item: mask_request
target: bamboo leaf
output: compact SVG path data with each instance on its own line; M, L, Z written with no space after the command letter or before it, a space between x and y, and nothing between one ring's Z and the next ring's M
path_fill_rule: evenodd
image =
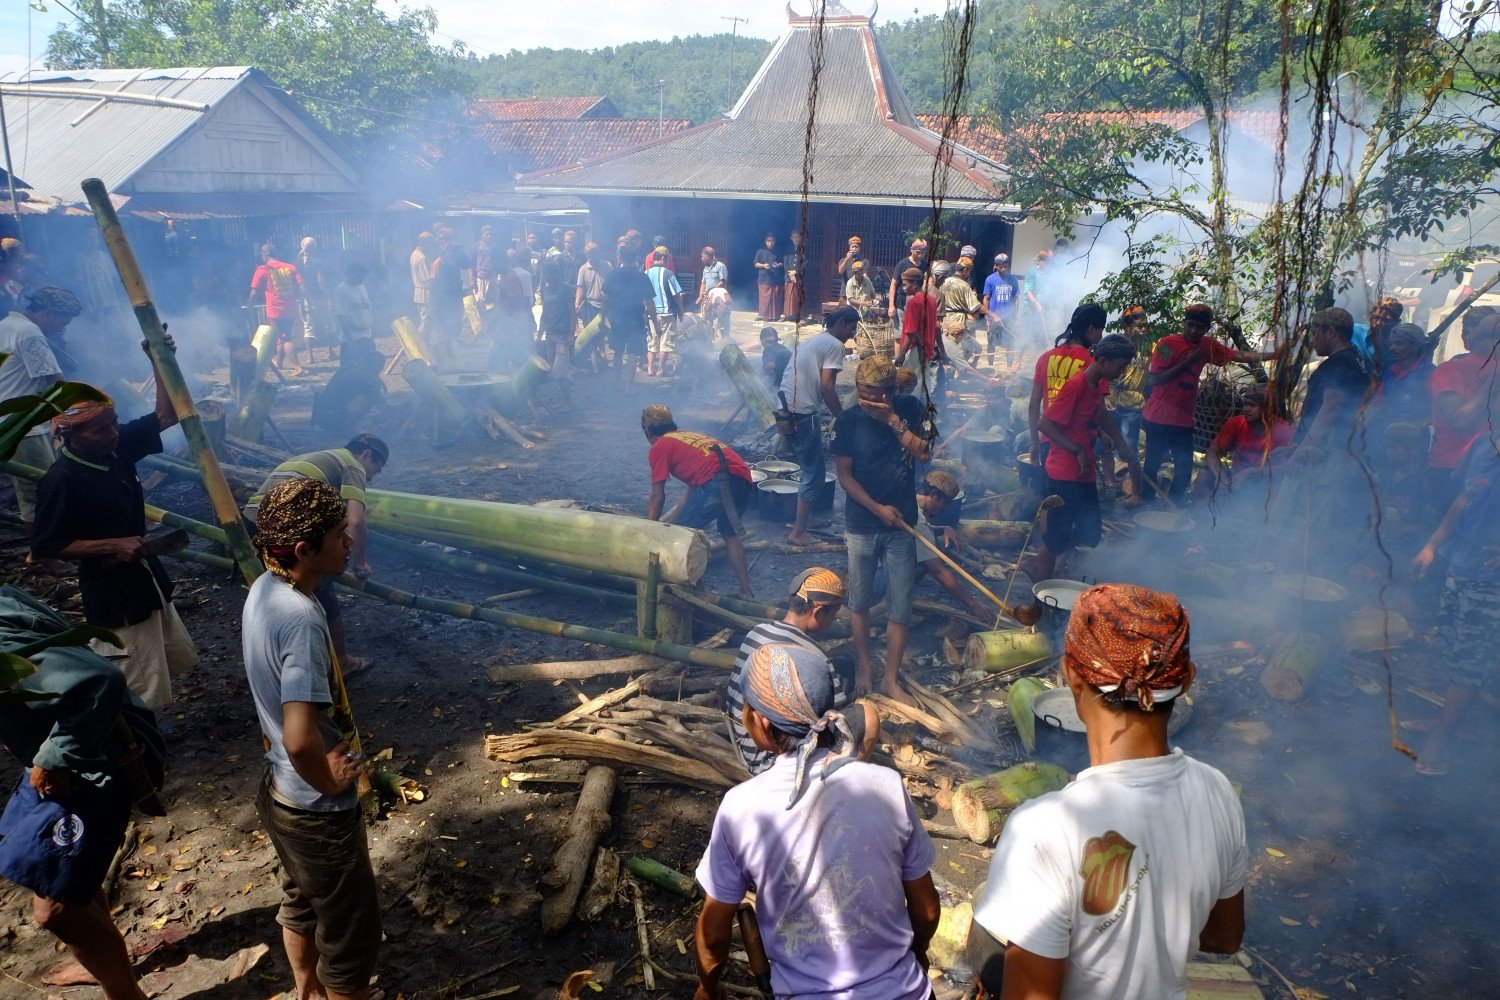
M37 667L24 657L13 653L0 653L0 691L12 688L21 681L37 672Z

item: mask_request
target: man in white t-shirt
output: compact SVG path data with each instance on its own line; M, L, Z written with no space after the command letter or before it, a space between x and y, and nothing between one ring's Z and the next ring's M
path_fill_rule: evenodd
M824 484L826 465L819 412L824 405L836 419L843 411L836 387L837 376L842 369L848 342L856 336L859 313L852 306L841 306L825 316L825 330L806 342L794 341L792 357L784 371L779 391L793 416L794 430L788 440L795 452L800 471L796 519L788 539L792 544L811 544L818 540L808 531L813 504Z
M55 287L44 287L29 293L24 310L12 312L0 319L0 352L10 355L0 365L0 401L41 393L63 377L59 364L49 342L49 338L60 338L69 324L82 310L80 302L71 292ZM15 452L14 461L46 471L57 457L51 445L51 428L44 422L28 432ZM37 482L12 476L20 518L29 536L35 520Z
M986 888L974 905L975 925L1004 944L1003 982L997 987L993 967L980 965L981 984L1004 1000L1182 1000L1186 995L1186 963L1195 951L1234 953L1243 939L1247 852L1243 810L1229 782L1219 771L1169 747L1167 729L1173 704L1194 680L1186 613L1175 597L1127 584L1104 584L1083 593L1072 611L1066 635L1062 671L1087 730L1091 764L1066 788L1018 807L1008 820L998 844Z

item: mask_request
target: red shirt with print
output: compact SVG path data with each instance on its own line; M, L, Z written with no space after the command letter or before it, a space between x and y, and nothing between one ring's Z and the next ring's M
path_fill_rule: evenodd
M1093 455L1094 444L1099 435L1099 418L1103 400L1110 390L1105 379L1094 385L1080 372L1069 379L1043 411L1043 416L1057 424L1063 429L1067 439L1083 448L1082 460L1056 442L1048 451L1044 469L1050 479L1069 482L1093 482L1096 477Z
M1080 345L1069 343L1048 350L1038 358L1034 372L1034 382L1044 386L1043 404L1051 402L1062 388L1073 376L1088 366L1091 356L1088 349Z
M1150 374L1155 375L1179 364L1188 353L1201 349L1201 356L1170 380L1154 385L1150 396L1142 410L1142 419L1159 424L1183 427L1192 427L1200 374L1207 365L1223 366L1233 360L1236 350L1206 335L1193 344L1180 334L1171 334L1159 341L1152 355Z
M1259 420L1252 424L1244 414L1235 414L1227 420L1213 441L1213 447L1222 454L1229 455L1236 463L1259 467L1266 456L1267 427ZM1290 422L1278 419L1273 422L1269 430L1270 446L1272 452L1291 443L1296 429Z
M299 296L298 289L304 282L296 265L273 259L259 266L254 273L252 280L252 290L264 289L266 316L272 319L299 313Z
M652 485L664 482L670 477L675 477L690 486L699 487L709 482L720 470L719 460L713 449L715 445L721 449L730 474L747 481L752 480L748 465L732 448L708 436L691 432L673 431L662 436L649 448L648 459Z

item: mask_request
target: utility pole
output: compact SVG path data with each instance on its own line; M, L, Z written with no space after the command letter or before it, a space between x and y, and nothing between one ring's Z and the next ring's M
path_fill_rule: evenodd
M664 94L665 80L660 78L658 82L659 90L659 106L658 133L659 139L664 133Z
M748 24L748 19L736 16L721 15L720 20L728 20L732 22L732 28L729 52L727 74L728 83L725 103L727 107L731 106L730 102L733 95L733 64L734 46L739 22Z

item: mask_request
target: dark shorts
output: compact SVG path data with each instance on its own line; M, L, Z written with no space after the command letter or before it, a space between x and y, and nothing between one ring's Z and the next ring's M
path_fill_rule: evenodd
M645 355L647 340L645 324L635 325L620 322L610 324L608 339L610 346L615 352L636 356Z
M1065 501L1064 506L1047 511L1043 539L1049 550L1056 555L1076 545L1096 546L1101 539L1102 525L1098 493L1095 482L1077 482L1048 479L1048 491L1061 497Z
M715 478L697 489L687 503L675 523L690 528L704 528L716 521L719 533L726 538L735 537L738 533L736 522L748 503L754 485L749 481L730 474L729 479L731 497L736 509L733 518L725 511L719 477Z
M1483 688L1491 672L1496 651L1500 646L1500 585L1455 577L1450 573L1447 577L1441 597L1441 615L1440 632L1451 685L1476 690Z
M334 812L311 812L283 806L271 797L268 774L263 780L256 805L259 818L268 833L281 865L283 898L276 918L279 925L299 934L313 936L319 957L317 972L320 981L337 993L353 993L367 986L376 968L382 935L379 898L369 857L362 817L358 808Z
M276 332L276 339L278 344L283 344L300 339L303 335L303 329L300 312L293 312L277 317L267 319L268 324L272 325Z
M122 842L132 806L122 782L112 780L108 791L102 791L74 776L73 789L66 798L41 798L28 781L28 769L22 769L21 779L0 817L0 877L31 890L40 897L68 904L85 905L95 900L111 861Z
M313 595L325 612L325 616L330 623L342 616L334 587L334 579L330 577L323 577L315 587Z

